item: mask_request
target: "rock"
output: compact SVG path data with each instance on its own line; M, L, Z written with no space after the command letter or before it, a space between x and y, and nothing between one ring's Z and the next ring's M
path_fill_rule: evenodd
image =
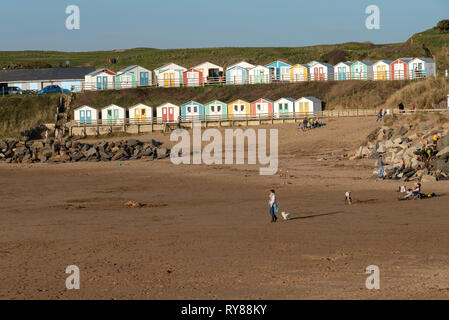
M438 158L448 158L449 156L449 146L447 147L446 147L438 152L436 156Z
M403 136L408 133L408 129L402 126L398 129L397 135L399 136Z
M440 139L440 143L442 147L448 147L449 145L449 134L448 134L444 136Z
M385 153L386 151L386 147L383 143L379 143L379 146L377 148L377 152L380 153Z
M168 152L166 148L158 148L157 151L157 158L160 159L166 158L168 154Z
M90 158L94 157L97 153L97 151L95 147L93 147L88 150L83 152L83 155L87 158L89 159Z
M428 129L428 127L426 123L425 122L421 122L419 125L420 130L423 131Z
M133 147L137 145L138 145L139 141L138 143L138 140L134 139L128 139L126 142L128 146Z
M431 175L423 175L421 179L421 182L426 183L431 182L435 182L437 181L435 177Z

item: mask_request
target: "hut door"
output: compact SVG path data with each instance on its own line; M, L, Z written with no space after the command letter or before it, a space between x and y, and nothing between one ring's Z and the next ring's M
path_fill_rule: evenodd
M136 108L135 110L134 108L134 116L135 122L139 123L141 119L140 113L140 109Z
M171 73L169 74L170 76L170 87L174 87L175 85L175 73Z
M163 107L162 110L162 120L163 122L167 122L167 107Z
M318 69L319 75L319 80L322 81L324 80L324 72L323 67L319 67Z
M84 110L80 110L80 123L85 123L86 118L85 117L85 112Z
M143 123L147 122L146 121L146 109L140 109L140 121Z
M169 122L174 122L174 109L173 107L169 107L168 110L169 113L168 118Z
M92 117L92 115L91 110L87 110L86 113L86 121L87 123L91 123Z
M103 79L103 89L106 89L104 90L108 89L108 80L107 76L104 76Z
M169 79L170 75L167 73L165 73L164 76L164 87L168 87L169 85Z

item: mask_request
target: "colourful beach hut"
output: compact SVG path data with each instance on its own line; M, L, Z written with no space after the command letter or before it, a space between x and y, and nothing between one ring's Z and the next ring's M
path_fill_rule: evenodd
M391 67L392 61L390 60L382 60L375 62L373 65L373 80L389 80L391 79L390 75L391 71Z
M228 105L228 119L245 119L249 117L250 116L250 112L251 106L249 102L239 99L227 104Z
M227 68L226 71L226 84L231 85L237 85L246 84L248 81L248 70L254 67L255 66L251 64L244 61L242 61Z
M75 122L81 125L92 125L97 124L98 118L98 111L97 109L87 105L86 105L79 107L74 110L74 118Z
M310 77L311 81L322 81L333 80L334 78L334 70L333 66L327 63L321 62L313 61L309 63Z
M196 120L203 121L204 119L204 105L199 103L195 101L191 101L181 106L181 120L184 121L189 121Z
M132 124L151 123L153 118L152 108L151 107L141 103L140 103L133 106L128 109L129 117L129 122Z
M281 60L278 60L264 66L271 70L272 80L275 81L289 81L290 79L290 70L293 66Z
M227 118L227 104L218 100L214 100L205 104L204 109L205 107L205 116L206 120L226 120Z
M187 69L174 63L170 63L154 70L157 85L161 87L180 87L183 82L183 74Z
M391 80L403 80L408 79L408 74L409 62L412 61L412 58L400 58L391 63Z
M410 61L408 65L409 69L409 75L412 79L429 77L431 76L435 76L436 66L435 62L431 59L427 58L414 58L414 59Z
M353 63L349 61L345 61L347 62L341 62L335 65L334 68L334 80L347 80L351 79L351 67Z
M251 103L251 117L254 118L271 118L271 117L273 113L273 101L268 99L262 98L259 99Z
M290 68L290 81L293 82L297 82L308 81L309 73L309 66L306 64L296 64Z
M152 75L151 71L138 65L132 65L117 72L116 79L116 87L119 86L119 88L129 87L150 86L152 83Z
M162 123L166 122L171 123L179 122L180 108L180 107L171 103L164 103L156 108L156 112L157 120L158 123Z
M105 107L101 109L101 114L102 124L105 125L115 125L124 124L126 117L126 111L123 107L113 104L110 105Z
M222 80L224 75L223 74L223 69L222 67L217 65L210 62L205 62L201 64L194 67L193 69L195 69L202 72L203 76L203 83L220 83Z
M200 71L196 69L190 69L183 72L183 85L186 86L191 87L195 87L202 86L204 82L203 81L203 72Z
M281 98L273 102L273 116L276 118L285 118L292 117L294 113L295 107L295 101L297 101L293 98Z
M85 75L85 79L84 90L103 90L114 89L115 79L116 73L106 68L102 68Z
M322 101L314 97L303 97L295 101L295 114L297 114L300 116L308 116L314 113L322 111Z
M351 79L360 80L369 80L373 79L373 63L372 63L368 61L357 61L351 65Z
M264 66L260 65L258 65L248 71L249 83L252 84L271 83L272 81L272 69L270 69Z

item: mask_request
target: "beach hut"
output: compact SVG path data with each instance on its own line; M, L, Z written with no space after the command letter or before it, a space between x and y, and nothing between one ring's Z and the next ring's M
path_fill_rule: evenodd
M74 118L75 122L81 125L92 125L97 124L98 118L98 111L97 109L90 106L85 105L80 107L79 107L74 110Z
M161 105L156 108L157 116L157 122L159 123L168 122L172 123L179 122L180 108L179 106L170 103L166 103Z
M290 81L293 82L297 82L308 81L309 73L309 66L306 64L296 64L290 68Z
M271 70L272 80L275 81L289 81L290 79L290 70L293 66L281 60L278 60L264 66Z
M101 114L102 124L105 125L111 125L124 124L126 117L126 112L124 108L120 106L113 104L110 105L105 107L101 109Z
M264 66L260 65L258 65L248 71L249 84L250 83L251 84L270 83L272 80L272 70Z
M322 101L314 97L303 97L295 101L295 113L300 115L301 116L308 116L313 114L314 113L322 111Z
M196 69L190 69L183 72L183 86L194 87L202 86L204 82L203 81L203 73L200 71Z
M391 63L391 80L403 80L408 78L408 65L412 58L400 58Z
M294 113L295 107L295 99L293 98L281 98L273 102L273 116L276 118L285 118L292 117Z
M104 69L99 69L92 72L86 75L85 76L84 90L101 90L114 89L115 79L116 73L110 70L103 68Z
M120 88L132 87L133 88L141 86L150 86L152 83L151 71L138 65L132 65L117 72L116 79L116 87L118 84Z
M268 99L261 98L251 103L251 117L254 118L271 118L271 117L273 113L273 101Z
M203 121L204 119L204 105L199 103L195 101L191 101L181 106L181 120L184 121L189 121L196 120Z
M174 63L170 63L154 70L157 85L161 87L179 87L183 83L182 78L183 80L183 74L187 69Z
M334 68L334 80L347 80L351 79L351 66L353 63L349 61L345 61L347 62L341 62L335 65Z
M254 67L255 66L251 64L244 61L242 61L227 68L226 71L226 84L231 85L238 85L245 84L247 83L248 75L248 70Z
M251 108L250 104L246 101L239 99L227 104L228 105L228 119L245 119L250 116L250 108Z
M213 84L222 82L223 76L223 69L222 67L209 62L205 62L192 68L202 72L203 76L203 83Z
M334 69L332 65L322 62L312 61L309 65L310 75L310 79L313 81L320 81L333 80L334 78Z
M372 63L368 61L357 61L351 65L351 79L360 80L372 80L373 78L373 63Z
M390 80L391 66L392 61L390 60L382 60L375 62L373 65L373 79L376 80Z
M226 120L227 118L227 104L218 100L213 100L213 101L206 103L204 107L205 107L205 116L206 120Z
M146 105L141 103L140 103L133 106L128 109L129 113L129 122L132 124L149 123L153 122L152 121L153 116L152 107Z
M431 76L435 76L435 72L436 66L435 62L431 59L427 58L416 58L412 60L411 60L408 65L409 69L409 75L412 79L429 77Z

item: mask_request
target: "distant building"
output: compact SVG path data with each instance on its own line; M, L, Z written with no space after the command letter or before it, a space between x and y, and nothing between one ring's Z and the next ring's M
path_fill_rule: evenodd
M393 61L389 60L382 60L375 62L373 65L373 79L376 80L390 80L391 78L391 65Z
M151 71L140 66L136 65L132 65L117 72L116 78L115 82L116 82L116 89L125 88L133 88L141 86L150 86L152 83Z
M410 61L412 61L412 58L400 58L396 60L391 64L391 80L403 80L408 79L409 74L408 71L408 66Z
M273 78L273 69L268 68L264 66L258 65L248 71L249 83L252 84L271 83Z
M219 66L209 62L205 62L201 64L194 67L192 68L202 72L203 76L203 82L206 83L216 83L220 82L223 77L223 68Z
M199 70L195 69L191 69L184 71L182 75L183 82L183 86L194 87L202 86L204 81L203 76L203 72Z
M102 68L94 71L86 75L85 76L84 90L102 90L115 89L115 79L116 73L106 68Z
M314 97L303 97L295 101L295 113L296 113L302 116L306 115L310 115L316 112L318 112L322 111L322 101Z
M409 77L414 79L419 78L424 78L432 76L435 76L436 70L436 66L435 62L431 59L427 58L416 58L412 60L411 60L408 65L409 69Z
M71 68L53 68L31 69L0 70L0 87L13 86L21 88L23 90L39 90L49 85L58 85L65 89L76 91L81 91L85 80L85 76L95 70L93 67L75 67Z
M230 66L226 69L226 84L231 85L238 85L245 84L247 83L248 75L248 70L255 67L251 64L244 61L242 61L238 63Z
M351 65L351 79L356 80L369 80L373 79L373 63L372 63L368 61L357 61Z
M296 64L290 68L290 80L291 82L295 82L308 81L309 71L309 66L306 64Z
M351 67L353 63L349 61L345 61L347 62L341 62L335 65L334 68L334 75L335 79L333 80L347 80L351 79Z
M274 81L289 81L290 79L290 68L292 68L292 65L280 60L278 60L264 66L270 69L271 69L271 73Z
M309 63L310 77L312 81L322 81L333 80L334 78L334 67L328 63L313 61Z
M183 82L183 74L187 69L174 63L170 63L154 70L156 83L160 87L180 87Z

